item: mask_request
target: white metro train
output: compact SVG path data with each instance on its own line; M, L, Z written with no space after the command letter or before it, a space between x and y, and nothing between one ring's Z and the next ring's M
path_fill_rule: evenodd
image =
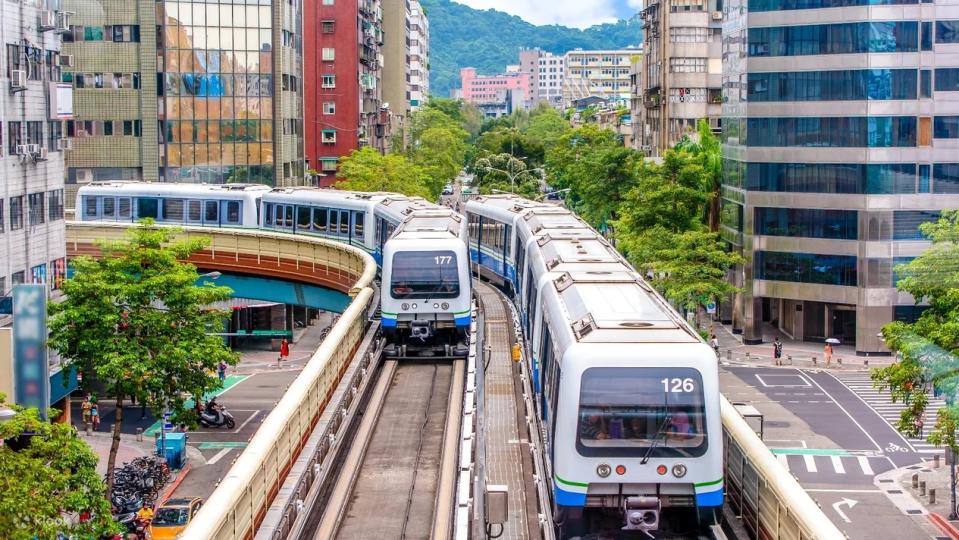
M322 237L349 244L369 252L382 268L381 312L383 329L388 341L388 352L397 355L461 356L466 354L472 294L466 226L462 216L447 208L423 200L390 193L366 193L310 188L276 188L255 184L229 184L219 185L131 182L94 182L78 189L77 216L86 221L135 221L149 217L162 224L261 229Z
M602 236L565 208L504 194L475 198L466 204L471 258L481 274L496 280L511 294L527 339L539 423L546 436L544 457L553 486L554 520L564 538L611 525L629 531L691 531L718 521L723 503L722 441L716 356L698 334L646 283Z

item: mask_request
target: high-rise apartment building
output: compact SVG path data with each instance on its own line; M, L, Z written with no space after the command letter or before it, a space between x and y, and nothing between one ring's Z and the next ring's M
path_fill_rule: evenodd
M391 128L399 130L403 128L409 113L411 94L410 82L411 8L409 0L382 0L384 43L382 50L384 63L382 73L382 97L384 105L388 105L392 123Z
M817 340L834 337L854 346L860 355L887 351L877 334L882 326L893 319L912 320L918 311L911 296L897 292L894 265L912 259L929 247L917 226L936 219L941 209L959 207L959 46L959 15L950 1L796 0L733 0L725 3L723 137L724 141L723 236L746 256L747 263L732 273L743 291L723 313L751 344L762 340L764 324L798 339Z
M546 102L555 107L562 107L563 84L565 71L565 57L537 49L522 49L520 53L520 71L530 75L531 95L531 102Z
M419 108L427 102L429 97L429 81L430 71L429 20L423 8L418 0L410 0L410 64L409 68L410 74L410 105L412 109Z
M531 95L531 78L529 73L520 71L519 66L504 73L489 76L477 75L476 68L468 67L460 69L463 98L467 102L476 104L502 102L507 90L511 92L511 101L517 100L523 103L528 103Z
M664 151L678 142L685 134L695 132L699 119L706 119L718 131L721 115L722 53L722 0L651 0L641 13L644 35L643 74L641 78L643 105L638 111L640 115L634 118L635 145L648 156L660 156Z
M70 30L64 36L64 53L74 56L74 66L65 69L64 78L75 90L76 119L67 122L67 136L73 139L73 149L67 156L67 182L69 186L96 180L128 179L189 182L254 182L283 185L300 183L303 177L302 42L302 4L298 1L253 2L234 0L215 3L160 0L62 0L66 10L72 12Z
M72 115L72 88L61 84L61 64L71 61L61 55L61 34L71 22L57 0L31 0L20 2L0 2L0 32L4 53L0 62L0 296L9 295L12 286L23 283L47 283L54 288L66 274L64 223L64 155L63 122Z
M616 50L576 50L567 52L564 57L565 73L562 89L562 99L565 106L569 106L572 101L594 96L610 101L621 101L627 105L630 97L630 73L633 57L642 54L641 47Z
M382 70L384 61L381 49L384 43L383 11L379 0L338 1L330 0L312 0L305 3L305 112L306 158L308 166L321 172L321 185L334 183L339 159L364 145L385 152L388 138L389 111L382 109Z

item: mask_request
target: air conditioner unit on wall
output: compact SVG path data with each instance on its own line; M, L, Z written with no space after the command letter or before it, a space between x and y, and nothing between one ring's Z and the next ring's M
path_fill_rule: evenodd
M716 11L712 12L712 19L716 21L719 21L723 19L723 15L721 11Z
M34 145L39 147L39 151L34 153L34 157L36 161L46 161L49 156L49 152L47 148L39 145Z
M52 30L56 28L56 18L57 20L56 12L49 10L44 10L40 12L40 21L39 28L41 31L45 31Z
M60 55L59 59L59 63L60 67L65 67L70 68L74 67L74 55Z
M59 151L72 150L73 148L72 139L67 138L65 139L57 139L57 148Z
M24 70L11 70L10 87L10 91L13 93L26 90L27 88L27 72Z
M32 155L36 155L40 153L41 149L41 145L37 144L30 144L26 145L26 150L27 154Z
M70 31L69 18L70 12L62 11L56 11L56 32L61 34L66 33Z
M76 182L79 184L85 184L89 183L93 181L93 177L91 169L76 169Z

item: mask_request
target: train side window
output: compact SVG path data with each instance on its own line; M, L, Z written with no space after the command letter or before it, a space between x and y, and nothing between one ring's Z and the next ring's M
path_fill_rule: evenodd
M516 249L517 247L516 264L516 282L518 294L522 294L523 288L523 280L525 268L525 250L521 240L517 235Z
M512 237L512 225L505 225L504 230L505 230L504 239L504 257L510 260L513 259L511 251Z
M471 241L474 245L478 246L479 242L479 233L480 229L479 225L480 219L478 215L470 213L472 214L468 214L468 225L469 237Z
M384 243L383 238L384 224L382 218L375 217L375 231L374 242L378 247L382 247L383 243Z
M188 200L187 203L187 217L188 221L193 222L202 222L202 205L201 201L197 200Z
M311 208L303 206L298 206L296 210L297 219L296 222L296 229L309 230L311 223Z
M349 235L349 218L350 212L345 210L340 212L340 221L339 230L340 234L345 235Z
M553 356L551 338L548 328L544 326L542 333L542 341L540 355L540 364L539 368L541 399L541 415L544 420L555 413L552 410L547 408L550 385L550 379L549 374L553 366Z
M328 210L324 208L313 208L313 230L319 232L326 232L327 228Z
M84 217L91 218L95 219L98 215L98 197L88 196L84 198Z
M137 215L138 219L150 218L155 219L159 219L159 201L155 198L138 198L136 201Z
M339 212L335 210L331 210L329 213L329 232L332 234L337 234L339 226Z
M217 201L209 201L204 201L205 211L204 222L209 224L212 223L218 223L218 206ZM268 208L266 222L268 223L272 214L272 204L266 204Z
M184 199L174 199L168 198L162 200L162 218L164 221L179 222L183 222L184 218Z
M534 275L530 272L528 283L529 284L527 297L528 301L527 306L527 335L529 340L532 340L532 335L535 328L534 323L536 315L536 302L537 292Z
M256 198L254 203L256 210L256 223L258 226L260 222L261 206L261 198Z
M292 228L294 223L294 207L291 205L286 205L284 208L284 226L288 228Z
M105 218L109 218L114 219L116 212L116 199L112 197L104 197L102 201L102 216Z
M364 229L365 217L364 213L360 212L354 212L353 218L354 220L353 229L353 233L355 237L362 239L364 235Z
M273 223L274 207L273 203L265 203L263 206L264 214L263 227L272 227ZM206 203L209 204L209 201Z
M127 219L131 218L131 199L128 197L121 197L117 199L118 203L118 217Z
M225 201L223 204L223 211L224 217L223 221L229 224L240 224L240 201Z

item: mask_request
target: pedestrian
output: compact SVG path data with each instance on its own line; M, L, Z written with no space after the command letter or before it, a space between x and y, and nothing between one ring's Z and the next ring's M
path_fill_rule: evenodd
M289 347L289 343L287 339L283 338L280 345L280 361L288 360L289 355L290 351Z
M87 394L81 406L83 426L85 430L89 428L91 423L91 412L93 405L90 399L90 394Z
M924 423L923 418L920 416L916 418L914 425L916 433L916 437L921 439L923 435Z
M226 376L227 365L225 362L221 361L218 365L218 376L220 381L224 383Z
M93 429L95 431L99 431L100 419L98 404L95 402L93 402L91 408L91 417Z
M775 339L773 344L774 348L774 354L775 362L777 365L781 364L782 350L783 345L781 341L779 335Z
M830 365L833 353L833 348L831 343L826 343L824 347L824 356L826 363L827 368Z
M720 347L718 339L716 334L711 334L710 340L710 344L716 354L717 358L720 356Z

